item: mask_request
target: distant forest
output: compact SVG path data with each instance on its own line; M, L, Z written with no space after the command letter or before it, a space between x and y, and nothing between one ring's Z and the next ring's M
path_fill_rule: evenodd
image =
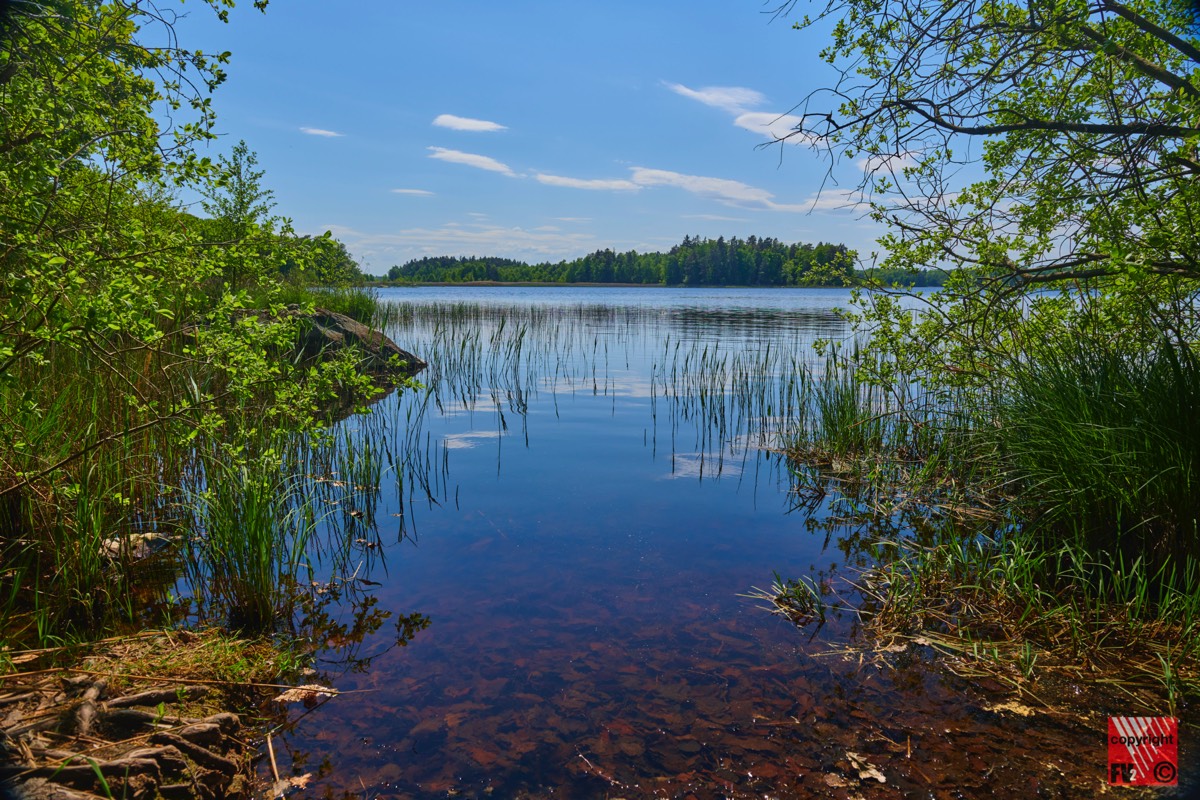
M687 237L668 252L639 253L635 251L617 253L607 248L571 261L531 264L499 257L427 257L392 267L387 274L388 281L406 283L516 282L631 284L682 286L856 286L865 275L853 269L854 253L841 244L785 244L776 239L751 236L746 239L720 237L716 240ZM940 284L941 273L925 272L892 276L872 275L890 282L927 286Z

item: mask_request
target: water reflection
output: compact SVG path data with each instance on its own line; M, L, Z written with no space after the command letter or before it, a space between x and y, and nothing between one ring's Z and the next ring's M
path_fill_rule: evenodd
M862 565L871 531L836 521L836 492L792 493L792 475L771 448L804 413L802 373L814 339L845 334L831 308L849 297L825 292L716 295L710 309L697 307L697 292L614 293L625 305L599 305L595 290L529 295L530 290L490 291L482 303L451 289L440 302L433 293L400 293L392 337L430 362L425 391L403 393L342 424L340 447L379 449L382 490L375 499L330 495L372 516L339 520L364 528L347 546L348 580L326 589L306 612L314 631L324 630L318 678L353 691L291 722L283 733L281 769L313 773L310 795L361 798L506 797L823 797L969 794L988 783L1036 792L1065 790L1103 756L1093 719L1054 719L1054 736L1029 746L1026 720L994 712L959 680L928 671L920 647L892 654L888 666L837 653L855 630L855 616L835 613L811 639L744 596L776 573L813 575L825 584L848 564ZM860 761L881 770L888 782L860 778ZM1047 778L1047 762L1062 770Z

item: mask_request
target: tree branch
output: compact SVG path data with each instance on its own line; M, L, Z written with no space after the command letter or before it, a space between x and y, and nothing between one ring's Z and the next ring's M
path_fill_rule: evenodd
M1123 4L1112 0L1101 0L1100 6L1118 15L1130 22L1144 32L1159 39L1168 44L1195 62L1200 63L1200 49L1190 43L1133 11Z
M954 123L937 114L924 110L920 105L937 106L933 101L923 98L917 100L897 100L883 105L898 107L915 113L938 127L954 133L989 136L1017 132L1040 131L1057 133L1102 134L1121 136L1147 136L1163 138L1184 138L1200 134L1200 127L1176 125L1152 122L1116 124L1112 123L1084 123L1042 120L1030 118L1018 123L979 125L963 125Z

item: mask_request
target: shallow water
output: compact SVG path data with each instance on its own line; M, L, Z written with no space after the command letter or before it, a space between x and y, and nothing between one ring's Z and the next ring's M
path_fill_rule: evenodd
M423 390L392 395L343 425L362 447L382 446L390 456L379 496L357 499L375 513L356 545L353 583L325 593L317 679L352 692L302 711L293 708L274 745L281 773L313 773L305 797L716 797L1093 796L1104 780L1103 717L1043 713L1033 719L987 709L998 698L929 666L921 652L899 653L885 668L835 653L853 634L852 616L835 617L821 629L798 629L744 595L779 574L831 576L853 555L835 546L854 531L813 532L829 511L828 501L801 508L777 453L778 431L797 415L789 372L810 358L813 341L847 335L833 308L849 304L849 293L836 290L733 290L464 288L386 290L382 298L399 304L393 339L431 362ZM877 768L885 782L870 776L855 759Z

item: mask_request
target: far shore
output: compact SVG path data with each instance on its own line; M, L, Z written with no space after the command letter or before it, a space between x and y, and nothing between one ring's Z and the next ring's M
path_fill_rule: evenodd
M366 285L375 288L431 287L546 287L557 288L590 287L665 289L779 289L838 289L850 287L828 285L824 286L773 286L751 285L711 285L695 286L631 283L557 282L479 281L449 282L412 282L368 281Z

